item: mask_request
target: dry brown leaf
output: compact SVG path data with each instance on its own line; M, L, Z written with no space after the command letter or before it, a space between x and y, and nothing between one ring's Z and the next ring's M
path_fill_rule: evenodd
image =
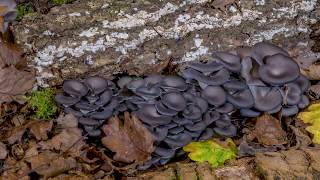
M114 117L109 120L108 124L103 126L103 130L106 135L102 140L103 145L108 148L112 151L116 153L114 157L114 160L123 162L127 163L138 162L143 162L149 159L151 154L154 149L153 144L154 140L153 136L144 126L137 117L133 116L131 118L129 112L125 112L124 124L122 125L118 117Z
M0 142L0 159L5 159L8 153L6 147L6 145L4 143Z
M28 128L29 127L31 133L35 136L37 140L47 140L48 138L47 133L51 131L53 124L53 122L51 121L35 121L28 124Z
M266 113L264 113L264 114L258 117L254 129L248 137L248 139L252 140L257 137L258 142L266 146L280 145L285 144L287 143L286 132L281 128L280 121L272 116Z
M19 51L14 45L4 42L4 40L0 38L0 69L4 68L4 67L13 65L14 66L21 62L23 60Z
M302 68L301 70L302 74L304 74L308 79L313 80L320 80L320 64L316 62L312 64L306 68Z
M77 128L78 126L78 121L76 117L72 114L67 114L65 115L60 115L57 120L57 123L63 127L61 128Z
M57 150L69 154L73 157L77 157L81 155L82 150L86 145L83 139L81 130L77 128L69 128L68 129L64 129L61 133L55 136L51 139L45 142L40 142L39 144L45 149Z
M25 119L23 115L15 115L11 120L12 123L16 126L21 126L25 123Z
M24 126L18 126L20 127L15 127L8 131L6 135L7 139L7 141L10 143L8 144L13 144L19 141L21 141L22 137L26 130L26 127Z
M45 151L36 156L34 156L26 160L31 164L31 166L32 170L45 177L49 177L58 175L71 169L76 167L76 160L70 157L66 158L66 159L62 157L55 153L49 151Z

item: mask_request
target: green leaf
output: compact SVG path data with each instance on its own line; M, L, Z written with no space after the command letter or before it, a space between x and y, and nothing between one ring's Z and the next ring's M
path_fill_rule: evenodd
M304 123L307 123L311 125L305 128L309 133L313 134L313 143L320 144L320 103L316 103L309 106L305 112L301 112L298 114L298 118L304 121Z
M216 167L224 164L225 161L235 159L237 156L237 148L233 141L231 139L227 139L226 141L227 147L222 146L221 144L215 141L211 140L200 142L193 142L187 145L182 149L185 151L190 153L188 155L191 160L202 163L206 161L210 163L212 167Z

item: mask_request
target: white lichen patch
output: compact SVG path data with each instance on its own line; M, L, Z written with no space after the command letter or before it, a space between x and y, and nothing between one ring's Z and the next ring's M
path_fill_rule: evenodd
M182 57L182 61L180 62L184 62L196 60L202 56L207 54L209 49L208 47L202 46L203 39L201 39L196 36L196 38L194 38L194 43L195 47L194 47L196 50L186 52L184 56Z
M261 6L265 5L265 0L254 0L254 1L257 6Z
M68 16L73 17L77 17L81 16L81 13L77 12L72 13L68 14Z
M83 36L88 37L92 37L96 35L97 34L99 34L98 29L97 27L92 27L88 30L83 31L78 35L81 37L85 37Z
M51 30L47 30L43 32L43 35L50 36L52 36L56 34L50 31Z

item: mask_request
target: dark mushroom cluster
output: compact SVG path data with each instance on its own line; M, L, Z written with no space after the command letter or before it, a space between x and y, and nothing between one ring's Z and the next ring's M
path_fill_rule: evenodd
M82 81L78 80L66 80L63 85L64 94L58 94L55 98L56 101L64 106L64 111L67 113L72 113L78 118L78 122L88 134L90 136L100 136L101 132L100 128L103 123L109 118L113 115L117 114L119 110L120 98L116 96L117 90L116 85L111 81L107 80L103 78L94 76L95 77L89 77Z
M153 164L157 164L162 165L167 163L176 153L180 149L192 141L201 140L206 140L210 138L215 134L226 137L230 137L236 135L236 128L232 123L228 113L234 110L233 105L226 102L225 91L221 88L213 87L209 87L202 91L200 87L193 82L189 82L179 76L172 76L152 75L142 79L133 79L130 77L123 77L117 82L120 88L126 87L135 95L126 98L126 105L145 125L154 136L155 140L156 149L152 155L152 159L141 168L145 169L149 167Z
M183 76L188 81L195 80L203 90L202 94L211 89L220 89L219 93L215 92L209 93L215 102L220 102L216 99L225 97L225 101L231 104L237 109L239 109L242 116L251 117L255 117L259 116L261 112L267 112L271 114L281 112L282 116L290 116L298 113L299 109L306 107L309 103L307 96L303 94L309 88L310 84L309 80L300 73L299 67L296 62L292 59L286 51L274 45L265 42L261 42L251 47L242 47L230 52L216 52L212 54L212 61L206 63L196 62L187 63L188 68L183 72Z
M180 76L151 75L144 78L125 76L118 79L115 83L100 77L90 77L83 80L68 80L64 82L63 87L64 93L56 96L56 101L65 107L65 112L74 114L78 119L80 124L89 136L97 137L101 135L100 126L113 115L117 115L121 112L127 111L137 116L149 131L154 135L156 148L152 155L152 159L139 168L146 169L153 165L162 165L167 163L172 157L181 152L181 148L192 141L207 140L214 136L231 137L236 135L237 130L230 117L234 111L238 110L245 117L258 117L262 111L272 114L280 111L283 116L290 116L296 114L300 108L304 108L310 103L304 93L310 86L308 79L300 74L299 67L286 51L269 43L263 42L250 47L242 47L230 52L218 52L212 53L211 60L205 63L199 62L190 62Z

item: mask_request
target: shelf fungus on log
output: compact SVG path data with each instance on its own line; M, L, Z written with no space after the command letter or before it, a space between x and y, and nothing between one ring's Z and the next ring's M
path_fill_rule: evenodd
M237 129L232 119L232 113L238 110L243 117L256 117L265 112L272 114L281 112L283 116L291 116L309 104L309 99L303 94L309 89L310 83L308 79L300 73L298 66L288 53L279 47L266 42L262 42L250 47L242 47L230 52L218 52L212 53L211 62L189 62L180 76L151 75L143 77L124 76L113 82L97 76L87 78L83 80L66 80L63 85L64 93L56 95L56 101L65 107L65 112L74 114L78 119L79 124L89 136L98 137L103 137L103 144L116 153L116 159L128 163L138 159L121 156L117 148L112 145L112 135L111 127L119 129L119 133L127 131L119 125L120 121L117 117L125 115L124 126L125 128L130 118L128 113L145 128L142 132L147 131L152 135L155 151L148 151L151 155L145 163L139 166L139 169L146 169L153 165L162 165L167 163L172 157L181 152L181 148L191 142L207 140L213 137L231 137L236 135ZM122 138L128 138L118 142L118 148L130 138L124 134ZM103 133L100 131L103 125ZM131 126L127 129L136 127Z

